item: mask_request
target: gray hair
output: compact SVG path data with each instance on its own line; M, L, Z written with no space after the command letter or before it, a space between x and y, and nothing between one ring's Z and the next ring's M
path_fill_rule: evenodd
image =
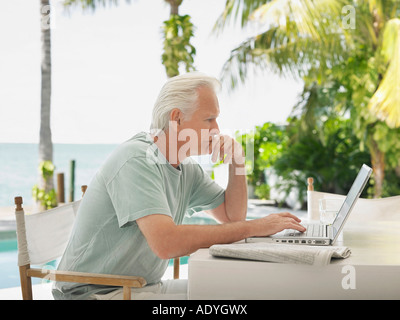
M198 89L201 87L207 87L211 89L215 92L219 91L221 86L219 81L215 78L198 72L192 72L176 76L169 79L164 85L161 90L153 108L152 119L150 130L156 134L156 135L162 131L168 129L170 114L172 110L176 108L180 109L186 119L190 119L190 118L198 106Z

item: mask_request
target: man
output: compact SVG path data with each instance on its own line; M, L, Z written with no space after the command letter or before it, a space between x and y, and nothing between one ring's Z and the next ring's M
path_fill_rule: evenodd
M132 289L132 299L186 299L186 280L161 281L169 259L190 254L200 248L215 244L230 243L252 236L270 235L287 228L305 231L299 219L289 213L273 214L256 220L246 221L247 205L247 190L244 169L244 154L240 144L229 136L220 136L217 120L220 111L215 91L219 84L216 79L197 73L189 73L171 79L164 85L154 106L151 133L140 133L118 147L101 168L91 183L80 206L71 238L59 266L61 270L142 276L149 284L143 289ZM121 289L99 286L58 282L53 290L55 299L118 299L122 297ZM229 182L225 190L212 181L190 155L212 154L214 162L218 158L229 164ZM217 225L181 225L185 214L192 214L199 211L205 211L221 223Z

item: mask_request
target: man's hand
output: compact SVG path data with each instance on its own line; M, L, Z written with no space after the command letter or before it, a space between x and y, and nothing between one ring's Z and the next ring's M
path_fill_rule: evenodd
M245 155L241 144L231 137L227 135L222 135L216 134L212 140L212 162L216 162L218 159L223 161L224 164L229 164L229 178L227 187L225 191L225 202L217 208L209 211L218 221L223 222L244 221L247 213L247 187L245 163Z
M262 218L250 221L254 224L254 236L268 236L277 233L286 229L293 229L302 232L306 231L306 228L300 224L301 220L292 214L287 212L282 213L272 214Z
M221 162L223 159L223 163L228 164L226 163L232 164L235 166L244 166L245 162L245 156L244 151L240 143L233 138L227 135L217 135L213 137L212 148L212 161L215 162L219 159Z

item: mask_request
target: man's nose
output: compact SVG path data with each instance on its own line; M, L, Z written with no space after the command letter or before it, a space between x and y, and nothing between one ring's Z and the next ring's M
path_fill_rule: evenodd
M220 134L220 132L219 127L217 121L214 121L212 125L211 130L214 134Z

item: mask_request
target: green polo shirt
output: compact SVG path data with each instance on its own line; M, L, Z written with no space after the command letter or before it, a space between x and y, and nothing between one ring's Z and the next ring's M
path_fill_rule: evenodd
M138 218L153 214L162 214L171 216L176 224L181 224L185 214L191 215L196 212L215 208L224 202L225 190L218 185L209 177L195 160L188 158L176 168L168 162L147 133L139 133L118 147L111 155L97 173L90 184L80 205L70 239L64 254L59 264L58 270L100 273L107 274L141 276L150 284L158 283L164 274L169 261L158 258L149 247L136 222ZM53 289L54 299L86 299L89 295L106 293L115 289L110 287L61 282L56 282Z

